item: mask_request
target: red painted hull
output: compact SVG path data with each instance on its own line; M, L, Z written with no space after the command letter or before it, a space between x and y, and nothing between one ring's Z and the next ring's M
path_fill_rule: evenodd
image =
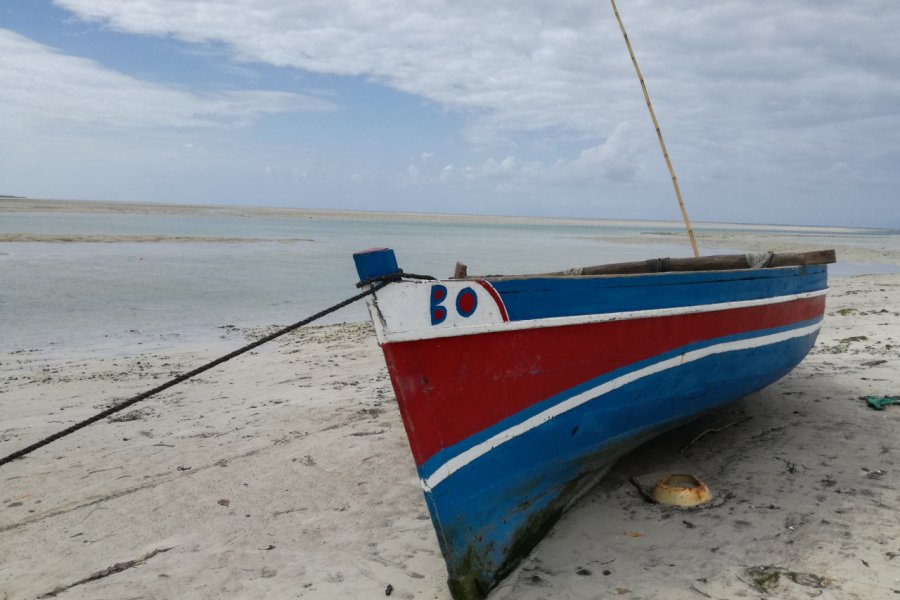
M752 330L774 328L822 315L825 297L819 296L784 303L704 313L524 330L383 344L383 350L417 465L421 465L438 452L532 405L603 373L706 339L719 338Z

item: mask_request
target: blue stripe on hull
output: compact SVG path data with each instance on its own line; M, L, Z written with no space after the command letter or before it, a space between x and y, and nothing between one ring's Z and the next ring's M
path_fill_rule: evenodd
M425 495L450 573L450 584L455 597L481 597L514 567L560 516L568 503L594 474L608 467L623 453L654 435L759 389L782 377L804 358L816 339L815 333L760 347L712 355L635 381L584 404L518 436L466 465Z
M827 287L827 268L822 265L750 270L679 273L661 273L646 275L586 278L537 278L491 281L492 285L500 294L511 321L667 308L758 299L822 290Z

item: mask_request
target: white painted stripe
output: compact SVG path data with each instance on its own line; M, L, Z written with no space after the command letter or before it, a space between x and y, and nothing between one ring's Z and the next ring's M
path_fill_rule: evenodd
M501 445L543 424L557 416L574 409L594 399L640 379L669 369L713 355L765 346L816 333L821 326L820 322L809 326L767 335L717 344L666 359L613 379L567 399L519 423L468 449L444 463L430 476L422 480L423 489L429 491L455 472Z
M596 323L603 322L711 312L781 303L825 295L828 289L809 292L759 299L655 309L547 318L463 326L425 330L393 332L383 331L383 343L401 342L480 334L504 331L511 331Z

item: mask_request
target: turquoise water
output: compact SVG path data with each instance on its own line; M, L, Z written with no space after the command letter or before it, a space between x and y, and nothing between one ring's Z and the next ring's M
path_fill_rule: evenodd
M647 227L611 227L555 224L484 224L380 219L142 214L106 214L7 213L0 215L0 233L99 235L157 235L191 237L255 238L269 241L231 242L0 243L0 314L2 318L1 351L49 347L84 348L154 339L168 342L220 334L222 325L249 326L292 323L356 293L352 252L372 246L394 247L401 267L409 272L449 276L457 259L469 265L470 274L543 272L594 264L669 256L688 256L691 250L685 238L673 236L672 244L626 244L622 236L638 234ZM324 322L359 321L368 318L362 301L327 318Z

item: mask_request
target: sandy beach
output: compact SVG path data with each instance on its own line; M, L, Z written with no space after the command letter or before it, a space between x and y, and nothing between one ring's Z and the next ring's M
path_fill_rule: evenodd
M46 213L178 215L204 215L301 219L319 218L330 219L351 219L371 221L408 221L412 222L501 224L514 225L543 224L570 225L598 225L644 227L651 229L676 230L678 235L683 235L682 224L674 221L605 219L492 215L399 212L231 205L205 205L137 202L118 202L70 199L0 198L0 213ZM834 234L859 232L860 228L833 226L782 225L777 225L778 230L798 234ZM771 230L772 225L697 222L693 225L699 230L712 228L718 230L761 231Z
M900 600L900 68L900 2L625 2L501 3L238 0L11 0L0 8L0 600Z
M70 598L374 598L383 597L448 599L444 566L423 499L384 363L369 324L347 324L301 330L0 469L0 598L11 600L51 597ZM562 520L530 556L490 597L500 599L579 598L900 598L900 405L873 411L860 397L900 395L900 274L831 279L825 323L812 354L782 381L645 445L628 456ZM144 390L266 333L225 327L218 340L121 356L108 349L77 354L23 348L0 355L0 453L6 454L85 417L115 401ZM647 486L661 473L690 472L707 481L716 499L704 508L683 510L648 505L630 479Z

